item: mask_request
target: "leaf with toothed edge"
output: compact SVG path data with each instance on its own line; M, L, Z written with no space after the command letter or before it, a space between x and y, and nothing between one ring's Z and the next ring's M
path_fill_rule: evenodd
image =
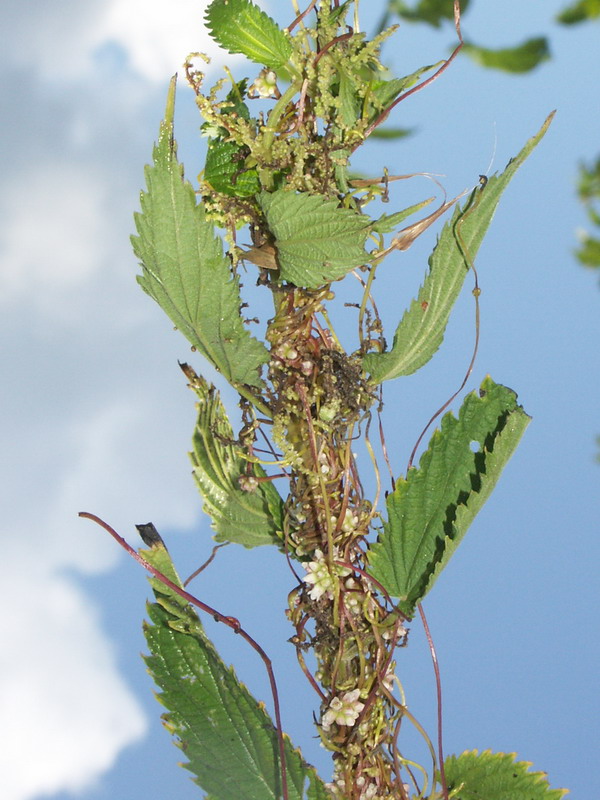
M240 478L255 480L265 477L265 472L259 464L252 465L252 470L248 472L249 463L238 454L238 450L233 443L233 431L220 397L214 386L196 374L186 365L184 370L198 398L198 415L193 437L193 450L190 456L193 466L193 474L204 501L203 510L211 517L216 541L221 542L229 541L241 544L247 548L268 544L281 544L283 524L283 502L272 482L268 481L257 482L252 490L246 491L240 486Z
M472 521L491 493L502 471L515 449L530 419L516 401L516 395L512 390L495 383L488 377L483 381L479 394L473 392L465 398L457 418L450 412L443 417L440 429L435 431L418 467L412 467L405 478L398 479L394 490L386 499L388 519L378 540L369 550L369 574L379 581L391 596L400 598L400 609L410 617L417 603L421 601L450 560Z
M457 800L524 800L561 800L568 792L564 789L551 789L548 783L546 774L542 772L530 772L531 762L516 761L516 753L493 753L489 750L481 751L466 751L459 756L449 756L444 763L446 781L449 795Z
M470 269L469 259L474 260L493 217L501 195L518 169L546 133L555 113L551 113L537 134L529 140L517 156L509 162L503 173L490 177L484 187L474 190L481 193L475 201L475 192L462 208L457 207L451 220L445 224L434 250L429 259L429 271L418 294L404 314L396 330L391 350L381 353L367 353L363 359L363 365L373 384L411 374L427 363L438 350L443 340L450 313ZM463 252L463 244L468 253Z
M209 33L219 46L233 54L242 54L255 63L263 65L279 72L284 78L287 74L286 65L291 55L292 49L288 37L266 13L249 0L213 0L206 10L205 20Z
M133 248L142 265L142 275L138 277L139 284L160 306L196 349L210 361L233 386L261 387L260 368L270 359L266 347L247 332L239 312L241 301L238 281L232 274L229 260L223 255L221 241L215 237L213 226L206 219L202 205L197 205L194 190L183 178L183 170L176 157L176 144L173 138L173 120L175 96L175 77L169 90L165 120L161 123L158 143L154 150L154 165L146 167L147 190L141 194L141 212L134 215L138 236L132 237Z
M194 781L215 800L281 800L281 772L277 732L262 702L256 700L239 680L232 668L225 665L205 633L199 617L189 604L157 578L150 580L156 600L148 605L149 622L143 627L150 654L145 659L150 674L160 689L158 698L165 708L164 723L188 761L183 766L195 775ZM324 785L314 769L304 761L301 754L284 735L289 800L325 800L328 796ZM167 550L159 537L149 549L140 551L141 555L176 584L181 585Z
M280 189L272 193L264 192L258 196L258 201L266 217L268 228L274 236L281 279L300 287L313 289L342 278L353 269L368 262L370 256L365 250L365 243L372 220L349 209L340 208L337 200L323 196Z

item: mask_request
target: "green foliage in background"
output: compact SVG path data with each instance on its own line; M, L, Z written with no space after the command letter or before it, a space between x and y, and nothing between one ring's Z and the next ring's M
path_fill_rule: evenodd
M594 165L581 165L580 169L578 189L579 196L586 208L589 220L597 234L595 235L585 231L580 232L581 245L576 252L577 257L584 266L595 268L600 267L600 157L598 157Z
M481 66L508 72L524 74L531 71L552 57L547 37L535 36L518 45L494 50L471 42L466 42L461 52ZM596 233L577 231L582 244L574 253L583 266L600 267L600 214L597 209L600 196L600 155L593 163L580 165L577 191ZM396 17L408 21L425 23L439 28L443 20L451 20L450 5L446 0L419 0L411 4L398 0L388 0L382 24L387 24ZM580 0L563 9L555 18L558 23L569 26L600 19L600 0ZM461 7L463 13L474 4L462 2Z

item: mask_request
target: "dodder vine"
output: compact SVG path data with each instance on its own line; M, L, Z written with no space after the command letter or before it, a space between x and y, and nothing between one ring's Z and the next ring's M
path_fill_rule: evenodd
M442 74L462 47L459 0L451 0L458 42L450 58L399 78L390 77L381 60L381 47L397 30L393 25L369 41L359 28L358 0L312 0L303 10L292 0L294 16L284 30L249 0L213 0L206 12L207 29L220 46L255 63L251 76L238 81L230 74L205 90L201 54L191 54L184 65L208 138L207 160L196 190L184 179L173 134L174 78L142 198L133 245L142 267L139 283L190 342L239 393L243 424L236 436L215 388L186 364L182 366L199 401L192 457L194 473L219 542L277 545L290 565L293 578L287 609L299 664L318 697L317 730L334 763L333 779L325 785L282 735L275 685L276 727L214 651L189 603L208 609L182 588L160 538L138 558L155 576L148 637L150 670L161 689L168 728L178 737L198 782L213 800L284 800L483 797L490 800L560 800L563 790L550 790L543 776L501 754L470 753L438 763L433 745L408 708L396 671L398 651L417 607L450 558L514 450L529 420L512 391L486 378L479 392L467 395L457 417L446 413L417 466L392 481L380 511L381 480L369 434L374 408L381 406L381 382L414 372L430 360L442 342L448 318L507 183L544 134L551 118L504 170L473 190L463 208L445 198L435 211L402 228L406 218L419 212L432 200L373 218L366 211L374 200L388 201L391 182L410 176L352 177L350 158L386 120L393 108ZM389 347L372 293L373 278L389 254L403 251L454 205L453 215L442 230L418 296L407 306ZM356 279L358 318L356 349L347 353L329 320L328 306L335 301L335 281ZM238 275L245 261L275 308L263 342L250 335ZM431 747L433 770L413 765L400 746L401 726L413 723ZM352 449L360 436L373 456L378 486L374 497L365 492ZM240 634L239 622L207 609ZM237 240L246 225L253 244L243 247ZM305 653L313 652L317 669L311 673ZM271 668L257 643L244 635ZM276 491L286 481L286 497Z

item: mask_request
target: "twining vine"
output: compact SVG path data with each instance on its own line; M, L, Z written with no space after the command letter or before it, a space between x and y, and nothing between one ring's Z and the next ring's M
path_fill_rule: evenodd
M152 164L148 168L132 245L143 269L138 281L192 345L239 394L243 425L234 432L216 389L188 364L181 365L198 402L191 460L217 542L276 546L291 568L287 612L299 667L315 690L317 733L333 761L333 777L325 784L283 734L275 679L268 656L237 621L207 606L183 588L160 537L151 525L138 527L149 548L137 555L111 527L92 514L82 514L104 526L151 574L155 597L146 631L150 654L147 661L167 710L165 723L183 749L196 780L212 800L426 798L558 800L565 792L550 789L542 775L502 754L472 752L443 760L440 732L436 748L408 706L398 672L410 622L490 492L529 422L514 393L487 377L478 391L466 395L457 416L447 412L416 467L412 455L406 473L384 483L370 435L385 380L412 374L431 359L441 345L449 315L469 272L475 276L476 334L479 330L477 252L504 188L547 130L550 118L503 171L411 223L432 199L392 213L367 213L389 199L389 185L404 176L357 177L352 170L352 157L386 122L397 105L442 76L462 47L459 2L450 0L458 43L448 58L399 78L391 77L381 60L381 47L398 32L393 25L369 40L360 29L358 0L311 0L303 10L292 0L293 16L285 30L249 0L213 0L206 12L207 31L221 47L254 63L250 77L238 80L230 73L206 89L202 53L192 54L183 65L208 137L207 161L196 188L184 179L173 131L176 78L172 80ZM415 239L453 208L434 248L422 286L407 307L390 342L384 333L373 292L374 276L389 255L405 252ZM193 605L241 634L264 660L273 693L275 724L221 660L206 636ZM336 283L345 278L355 281L358 316L355 349L344 349L327 310L335 304ZM272 297L273 310L262 341L251 334L239 279L242 270L255 275L258 286ZM403 749L400 735L404 726L413 724L430 747L431 769L415 763ZM377 480L374 494L363 485L354 454L356 438L362 438L373 459ZM473 369L475 352L460 388L431 421L441 415L464 387Z

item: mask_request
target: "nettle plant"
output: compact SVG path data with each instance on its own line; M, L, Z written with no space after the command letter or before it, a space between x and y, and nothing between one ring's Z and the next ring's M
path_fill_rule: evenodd
M147 665L161 692L165 723L186 755L188 769L211 800L450 798L492 800L558 800L565 794L511 755L472 751L443 759L440 733L435 747L409 709L396 669L410 623L484 503L530 421L511 390L486 377L480 389L465 396L457 416L446 412L416 467L412 455L405 476L386 479L368 434L382 405L382 382L411 374L427 363L441 345L451 309L467 276L473 276L477 335L479 285L474 260L503 190L546 131L551 118L499 175L481 177L475 188L419 217L429 200L393 213L380 213L395 177L382 168L379 177L359 177L352 172L351 157L379 128L395 106L442 74L462 45L458 0L453 0L457 45L450 58L401 78L391 77L379 58L382 45L396 32L394 25L370 40L360 31L357 0L312 0L303 11L292 1L294 18L284 30L250 0L213 0L205 14L209 33L221 47L252 62L250 79L237 80L230 74L205 91L201 54L192 54L184 65L208 138L207 160L196 190L183 176L173 132L175 77L171 82L164 119L146 179L132 245L143 267L139 282L193 346L238 392L243 427L235 433L215 387L186 364L181 365L197 398L198 418L193 436L192 469L218 540L250 547L274 544L290 567L290 588L286 612L299 665L315 692L316 731L333 760L333 777L326 784L283 733L276 684L269 658L236 620L204 604L183 588L160 536L151 524L137 526L148 548L138 553L94 514L82 514L102 524L151 573L155 602L149 606ZM372 293L374 278L386 256L407 250L422 232L453 207L431 256L423 284L403 315L388 345ZM196 606L242 635L264 660L272 690L275 722L221 659L204 632ZM351 353L343 347L327 313L340 280L351 280L356 289L357 338ZM242 269L272 298L273 310L263 341L251 335L239 277ZM420 766L401 748L401 728L412 724L428 744L432 765ZM373 496L366 497L354 454L360 437L373 460ZM253 246L239 244L242 229ZM471 373L476 347L460 391Z

